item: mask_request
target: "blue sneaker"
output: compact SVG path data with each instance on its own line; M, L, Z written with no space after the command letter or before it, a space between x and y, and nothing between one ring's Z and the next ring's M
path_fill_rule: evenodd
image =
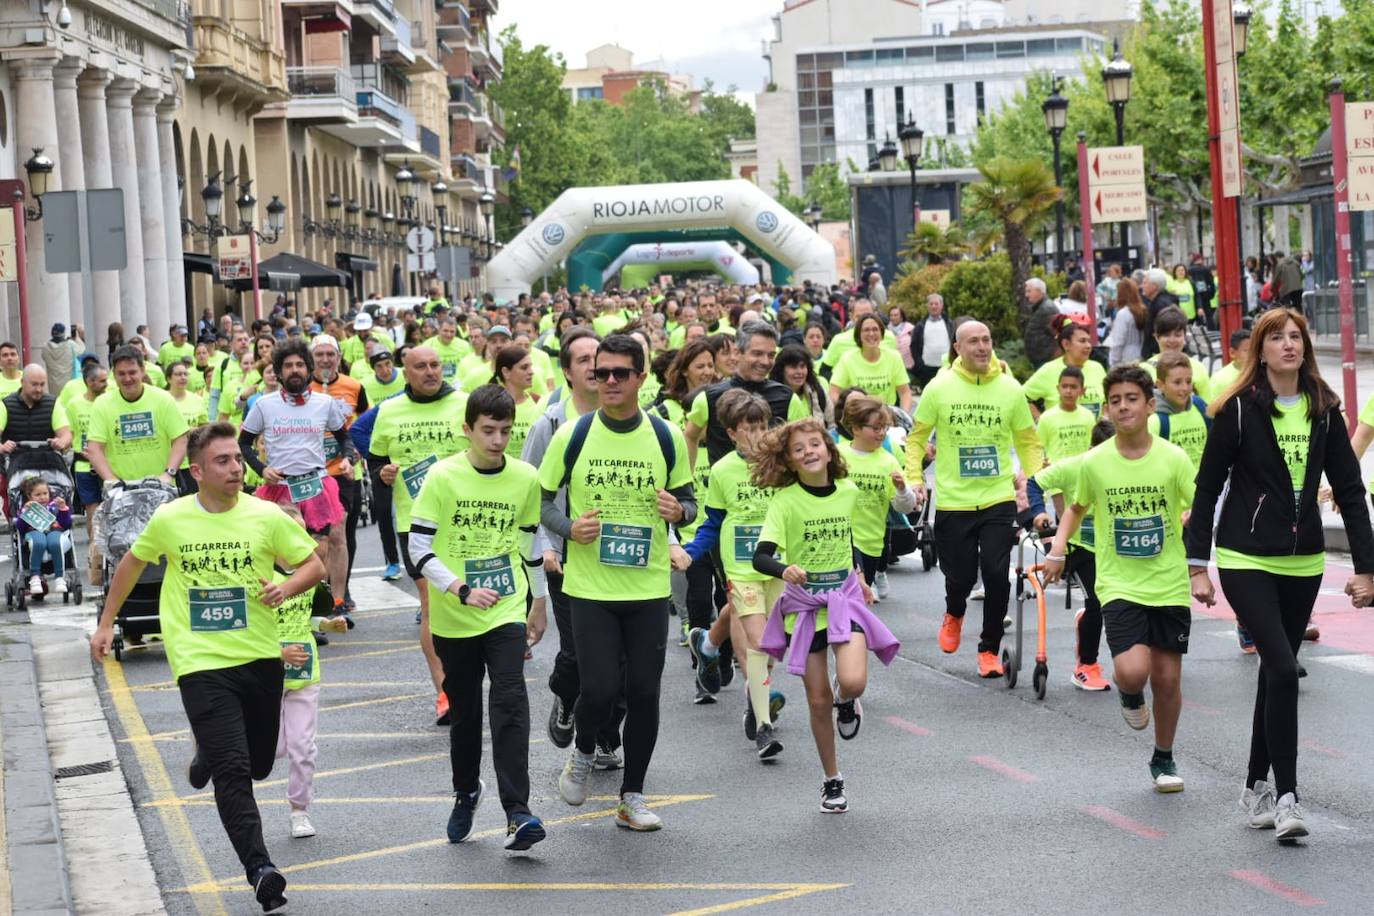
M1257 650L1250 634L1246 628L1237 623L1236 631L1240 648L1244 654L1255 654Z
M513 851L525 851L546 838L546 832L542 821L536 816L526 813L517 813L509 819L507 831L507 837L504 843L504 848Z
M706 693L713 695L718 693L721 687L720 660L719 653L707 655L701 647L709 632L703 628L693 628L689 634L689 646L691 653L697 664L697 682Z
M386 581L395 581L401 579L401 566L397 563L391 563L386 566L381 578Z
M485 792L485 783L479 779L478 790L473 793L458 793L447 826L447 832L450 843L462 843L472 836L475 812L479 807Z
M770 708L770 716L775 723L786 704L786 696L777 690L770 690L769 704Z

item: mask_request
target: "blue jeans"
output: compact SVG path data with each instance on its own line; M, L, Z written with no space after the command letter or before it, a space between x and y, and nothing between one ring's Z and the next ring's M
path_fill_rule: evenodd
M62 531L56 530L41 532L30 530L23 535L30 549L29 569L31 575L40 575L45 552L51 560L54 576L63 576L63 560Z

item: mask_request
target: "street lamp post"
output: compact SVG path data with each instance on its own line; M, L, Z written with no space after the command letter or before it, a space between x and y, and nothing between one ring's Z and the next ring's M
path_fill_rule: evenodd
M912 203L913 233L915 232L920 220L920 204L918 195L916 174L918 170L923 149L924 131L915 124L909 109L906 123L899 129L899 137L903 156L909 168Z
M1108 102L1113 106L1116 129L1116 142L1118 146L1124 145L1124 114L1126 106L1130 101L1133 70L1131 64L1123 59L1118 41L1113 41L1114 58L1103 67L1102 76ZM1129 262L1129 223L1122 223L1121 228L1122 246Z
M877 161L881 171L887 173L896 171L898 160L898 151L889 134L885 136L884 144L878 151ZM893 254L892 262L896 261L896 253L901 247L900 230L898 224L895 203L895 188L888 183L890 204L892 210Z
M446 183L440 178L431 187L436 211L439 230L439 242L441 246L446 245L446 218L448 209L446 201L446 196L449 190Z
M1059 79L1056 75L1052 81L1052 94L1041 104L1046 126L1051 136L1053 145L1053 160L1055 183L1062 188L1061 136L1066 127L1069 101L1059 93ZM1055 246L1058 271L1065 270L1064 242L1064 210L1063 195L1056 201Z

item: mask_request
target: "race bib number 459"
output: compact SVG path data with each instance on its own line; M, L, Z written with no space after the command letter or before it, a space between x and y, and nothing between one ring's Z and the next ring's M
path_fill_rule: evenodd
M996 446L962 446L958 448L959 476L967 478L988 478L1000 476L1000 458Z
M216 588L189 588L190 629L195 632L220 632L247 629L246 590L243 586Z
M1164 518L1161 514L1138 518L1114 518L1113 535L1114 545L1118 556L1136 558L1150 558L1158 556L1162 553L1165 530Z

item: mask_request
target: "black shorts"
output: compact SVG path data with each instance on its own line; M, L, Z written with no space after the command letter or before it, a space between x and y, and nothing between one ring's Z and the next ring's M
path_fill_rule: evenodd
M405 570L412 580L417 582L423 579L421 572L414 566L409 553L408 546L408 536L409 532L398 532L398 537L401 555Z
M1167 606L1163 607L1145 606L1121 598L1107 603L1101 608L1108 648L1114 658L1138 645L1181 654L1187 654L1191 623L1191 610L1185 606Z
M829 647L828 632L827 628L820 628L814 634L808 652L810 654L824 651ZM851 633L858 633L862 634L864 632L861 626L857 624L851 624ZM790 646L792 634L788 634L788 641Z

